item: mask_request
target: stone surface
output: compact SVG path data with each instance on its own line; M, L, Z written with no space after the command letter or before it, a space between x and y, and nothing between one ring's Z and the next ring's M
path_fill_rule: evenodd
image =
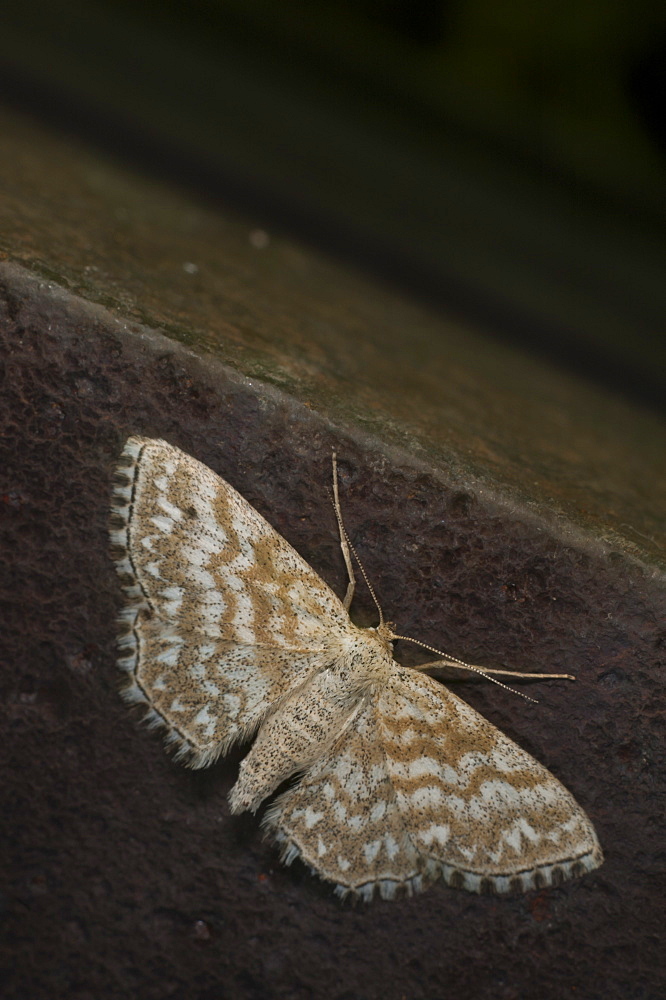
M2 552L0 726L4 773L0 820L3 908L2 995L13 1000L189 997L439 1000L443 997L656 1000L665 994L666 977L659 931L663 898L664 705L660 674L665 603L657 542L660 427L652 418L510 353L276 239L261 251L249 241L250 223L214 216L25 127L12 131L13 155L1 209L5 263L0 265L0 503ZM400 630L476 663L577 673L577 683L531 686L538 707L491 686L457 684L460 693L558 775L592 816L607 857L600 871L562 888L499 901L438 887L412 900L347 908L301 867L283 868L252 817L231 818L225 796L237 773L240 750L204 773L175 766L119 698L113 634L121 596L106 548L110 476L127 433L164 436L223 474L340 593L346 580L327 490L332 446L340 454L345 521L387 613ZM373 623L373 606L361 587L353 612L359 624ZM397 656L412 663L418 652L398 648Z
M3 268L3 359L1 497L4 564L2 686L4 916L3 995L9 998L194 997L438 998L452 992L461 997L656 998L663 992L663 954L657 931L662 895L664 701L657 680L660 593L644 570L564 541L460 481L450 482L400 451L371 443L365 434L346 432L279 391L257 383L50 285ZM388 614L407 632L479 663L576 672L577 684L540 686L538 707L486 686L457 685L487 716L555 771L592 815L608 858L600 872L559 889L497 902L438 887L414 900L350 910L300 867L283 868L251 817L230 818L225 795L235 778L239 752L203 773L174 765L118 698L113 640L120 593L105 549L109 481L124 435L135 430L167 437L228 477L341 593L345 575L327 494L331 445L341 454L346 522ZM359 622L372 620L372 605L362 592L355 610Z
M0 199L0 253L128 320L139 321L199 350L210 353L252 378L274 385L337 423L362 428L462 482L477 482L509 505L547 519L555 532L585 539L662 566L666 555L661 534L664 512L666 427L652 414L497 343L492 338L430 312L244 220L206 210L168 190L116 168L85 150L0 111L0 149L3 195Z
M583 370L658 406L665 392L662 332L666 313L663 134L658 101L663 28L654 4L597 4L589 19L546 14L536 19L519 5L495 15L484 0L467 0L460 14L436 13L418 42L410 33L407 21L390 5L347 4L221 0L213 4L118 3L113 0L24 0L5 6L0 43L0 94L99 144L110 156L137 157L153 173L176 178L217 198L236 199L252 213L258 205L319 246L334 247L400 284L429 294L446 309L455 306L468 324L473 316L510 339Z

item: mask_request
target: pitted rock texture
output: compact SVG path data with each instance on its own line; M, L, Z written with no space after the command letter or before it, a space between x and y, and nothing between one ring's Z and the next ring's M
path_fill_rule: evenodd
M664 894L664 701L659 669L663 640L663 593L656 578L600 546L567 544L522 511L485 500L472 484L447 482L443 474L353 432L342 432L288 397L187 352L157 334L129 326L55 288L32 289L5 279L1 288L0 503L3 560L1 714L4 795L0 815L3 909L2 996L8 1000L287 998L291 1000L442 1000L446 998L656 1000L666 993L661 918ZM476 663L577 673L577 683L530 686L538 707L489 685L457 684L455 690L547 766L570 788L596 825L607 859L600 871L563 887L502 900L471 896L439 885L415 899L346 907L302 867L283 868L252 816L231 817L226 799L243 752L238 750L206 772L192 772L174 764L119 698L114 642L120 591L106 548L111 473L129 433L165 437L224 475L340 594L346 581L328 490L332 446L340 455L345 522L388 616L400 630ZM361 587L353 611L359 624L373 623L372 603ZM397 656L413 663L418 653L398 648Z

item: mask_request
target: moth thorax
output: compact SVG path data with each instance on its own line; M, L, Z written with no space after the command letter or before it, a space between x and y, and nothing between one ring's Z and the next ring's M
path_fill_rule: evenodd
M345 658L350 683L361 687L381 685L388 679L392 664L391 645L375 628L356 629L355 641L350 644Z

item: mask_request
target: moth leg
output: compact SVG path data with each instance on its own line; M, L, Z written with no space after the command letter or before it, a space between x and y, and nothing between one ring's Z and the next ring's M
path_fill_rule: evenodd
M333 493L334 507L339 530L341 548L348 574L349 580L343 603L344 608L348 611L352 602L355 590L356 583L353 568L350 550L342 518L341 508L339 499L337 465L337 457L334 451L332 457L333 479Z
M412 667L412 669L422 672L436 671L441 672L445 680L461 680L460 671L468 671L469 675L464 680L482 680L484 674L495 676L504 676L514 680L549 680L560 679L575 680L575 676L568 674L555 674L520 672L482 667L464 663L454 659L440 659Z

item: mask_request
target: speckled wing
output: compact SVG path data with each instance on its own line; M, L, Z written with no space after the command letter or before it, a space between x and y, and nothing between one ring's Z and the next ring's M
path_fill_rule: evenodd
M378 735L375 704L371 700L365 702L329 754L315 763L301 778L297 784L279 797L266 813L264 824L275 836L286 864L298 857L321 877L335 883L339 896L353 895L369 900L376 891L390 899L399 886L406 886L409 891L422 887L422 861L410 838L387 766L386 756Z
M251 733L272 704L316 670L322 660L347 630L350 619L338 598L298 554L243 497L207 467L164 441L131 436L125 444L116 475L112 507L111 532L112 551L127 599L119 665L130 675L126 699L149 705L149 722L167 727L167 738L192 766L206 766L235 740Z
M295 787L283 794L268 812L265 822L281 846L286 863L298 856L321 877L335 883L338 894L370 899L375 892L389 899L400 891L410 895L439 878L456 887L478 892L526 891L580 875L602 864L602 853L590 821L564 787L550 773L471 708L431 678L397 665L387 686L367 703L329 757L316 763Z
M421 857L423 871L439 870L446 883L472 891L501 893L538 888L584 874L602 864L602 853L592 824L573 797L551 773L464 702L432 678L398 666L377 703L378 732L398 806L412 844Z

